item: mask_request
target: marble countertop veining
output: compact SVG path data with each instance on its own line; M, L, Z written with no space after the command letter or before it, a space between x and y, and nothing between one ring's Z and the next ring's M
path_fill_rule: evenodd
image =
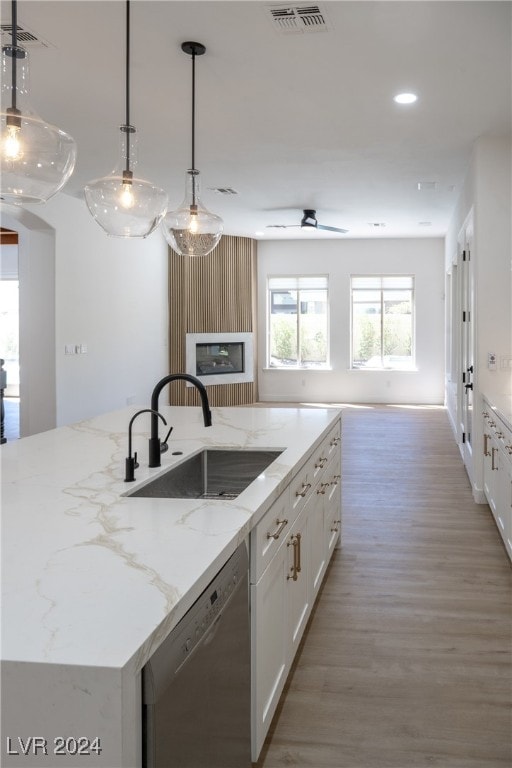
M82 666L139 670L284 488L310 452L341 414L335 408L212 408L213 427L204 428L200 408L162 406L161 411L174 429L160 468L147 468L149 413L134 422L133 450L138 452L140 465L133 484L124 483L128 420L138 410L132 407L2 445L2 657L3 661ZM130 498L123 495L203 447L284 448L282 455L234 501L219 501ZM180 457L171 455L176 450L184 452Z

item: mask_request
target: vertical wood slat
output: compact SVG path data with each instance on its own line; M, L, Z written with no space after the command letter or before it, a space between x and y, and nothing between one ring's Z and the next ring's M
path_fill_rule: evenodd
M242 237L223 236L218 246L207 258L184 258L169 248L169 285L170 347L169 354L170 372L184 372L186 364L185 353L186 333L252 332L254 336L254 381L240 384L211 385L207 387L210 404L216 406L227 406L251 403L257 401L256 362L257 349L256 336L256 294L257 280L256 241ZM196 390L179 381L171 384L169 391L171 405L198 405L200 401Z

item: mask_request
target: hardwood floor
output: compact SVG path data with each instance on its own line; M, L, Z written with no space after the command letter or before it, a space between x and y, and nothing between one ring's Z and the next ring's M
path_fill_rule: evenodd
M343 410L343 523L341 548L336 551L294 667L257 767L308 766L312 768L510 768L512 764L512 651L511 568L488 506L473 504L470 487L444 408L366 407Z

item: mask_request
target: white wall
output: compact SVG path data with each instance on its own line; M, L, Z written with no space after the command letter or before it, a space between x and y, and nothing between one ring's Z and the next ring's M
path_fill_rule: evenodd
M53 301L52 291L54 287L56 308L54 337L56 384L56 421L59 426L125 406L128 401L148 407L153 386L168 370L168 286L167 245L159 230L144 241L108 238L89 214L84 202L61 193L42 206L30 206L55 232L55 284L45 288L48 301ZM87 344L87 354L65 355L66 344ZM35 344L45 319L31 316L31 332ZM37 255L32 248L30 258L32 263Z
M512 393L512 369L505 366L506 360L512 356L510 275L511 243L511 137L505 139L481 139L476 143L474 152L475 204L476 297L477 315L476 359L479 390L490 395ZM488 351L497 354L498 366L496 371L490 371L487 366Z
M284 400L310 402L374 402L440 404L444 399L444 245L442 239L390 239L303 241L267 241L258 243L258 309L259 323L258 376L260 401ZM350 274L414 274L416 293L416 372L387 371L350 370ZM287 274L329 274L331 371L286 371L266 370L266 276Z
M512 394L512 370L505 367L505 359L512 356L512 289L511 281L512 259L511 228L511 187L512 171L511 138L482 138L476 142L470 167L457 204L446 238L445 259L446 271L451 273L457 252L457 238L470 211L474 210L474 238L472 259L475 272L475 339L476 349L475 382L479 393L494 394ZM487 369L487 352L495 352L498 360L497 371ZM456 401L452 394L447 399L453 424L459 423L455 410ZM447 380L447 392L457 387L458 372L454 372L453 380Z
M457 251L457 238L470 212L473 217L473 248L471 257L474 273L474 317L475 357L472 443L474 460L473 467L468 468L475 500L483 500L483 464L482 460L483 430L481 410L482 395L512 394L512 369L505 366L512 355L512 298L511 271L512 263L511 212L512 146L511 137L482 137L475 144L470 167L447 234L445 259L447 272L454 271L453 261ZM462 370L458 367L446 381L446 400L450 418L456 437L460 444ZM489 370L486 357L490 351L497 355L497 370Z
M9 206L6 211L2 210L2 226L18 231L19 325L20 386L20 433L22 437L53 428L56 423L56 372L55 349L55 232L45 221L25 210Z

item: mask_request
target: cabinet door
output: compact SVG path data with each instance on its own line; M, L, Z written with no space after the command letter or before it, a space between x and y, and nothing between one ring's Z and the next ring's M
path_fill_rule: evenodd
M252 659L251 663L252 715L252 760L256 762L284 686L289 666L288 645L288 627L286 619L288 608L288 547L283 544L256 585L251 585L251 619Z
M308 619L311 607L309 582L310 578L309 537L310 532L308 510L312 508L308 503L295 522L286 544L287 558L286 595L288 622L287 634L288 640L288 667L290 667L296 653Z
M496 519L500 533L502 537L509 556L512 558L512 464L508 459L504 451L500 451L499 455L498 474L498 499Z
M333 475L330 483L329 490L325 503L326 504L325 521L326 557L326 562L328 563L334 548L340 537L341 525L341 479L340 470Z
M498 488L499 445L490 429L486 429L484 436L484 492L494 517L497 518Z
M325 542L326 536L325 531L327 508L326 500L331 485L322 478L315 488L314 493L306 506L305 511L308 516L308 523L309 529L308 533L310 566L310 589L311 599L314 600L319 590L326 567L326 546Z
M503 512L505 535L504 534L505 544L509 556L512 561L512 462L507 458L505 465L505 470L503 473L504 477L502 502L503 506Z

